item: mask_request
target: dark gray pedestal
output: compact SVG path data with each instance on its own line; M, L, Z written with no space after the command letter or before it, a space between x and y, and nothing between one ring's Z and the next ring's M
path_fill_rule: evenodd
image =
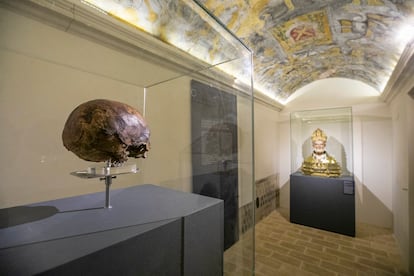
M103 192L0 210L0 275L32 275L36 274L49 275L223 275L223 201L203 196L176 191L152 185L143 185L111 191L111 209L102 208L105 202L105 196Z
M290 175L290 222L313 227L334 232L351 236L355 236L355 205L354 180L351 176L335 178L329 178L310 176L297 172Z

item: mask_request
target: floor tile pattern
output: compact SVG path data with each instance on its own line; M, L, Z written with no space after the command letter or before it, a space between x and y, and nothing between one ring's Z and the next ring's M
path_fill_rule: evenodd
M401 258L393 236L391 230L364 224L357 224L356 237L351 237L296 224L290 223L285 212L278 209L265 218L256 225L255 234L256 238L255 243L256 254L255 267L255 275L262 276L284 275L289 276L302 276L327 275L337 276L344 275L366 276L410 275L403 271ZM239 242L225 252L224 261L224 275L251 275L252 257L252 250L253 246L251 230L248 230L243 236Z

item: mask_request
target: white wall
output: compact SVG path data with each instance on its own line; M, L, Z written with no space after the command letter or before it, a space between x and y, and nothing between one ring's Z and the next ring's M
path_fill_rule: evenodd
M393 169L394 171L392 192L393 198L394 226L393 228L396 239L402 251L402 255L408 267L410 252L410 244L412 247L414 236L414 229L410 228L410 223L413 219L413 214L410 214L410 197L409 193L413 188L413 179L410 179L410 170L412 174L414 166L409 159L413 160L414 153L409 151L410 145L414 139L413 133L414 125L413 127L414 101L407 95L402 93L396 97L391 104L393 123L393 144L394 148L393 161ZM411 266L413 266L413 257L411 257Z
M146 119L150 127L151 133L151 149L146 160L137 160L142 172L139 175L139 183L152 183L184 191L192 191L191 144L191 130L190 79L188 78L179 78L172 81L166 82L147 89L146 100Z
M281 118L285 119L279 122L279 142L280 140L279 149L279 169L280 177L279 175L280 191L280 207L287 210L290 208L290 184L289 182L291 170L291 156L290 158L291 153L290 146L291 148L290 129L290 122L285 116Z
M253 168L255 160L253 154L254 149L253 148L254 132L253 127L253 110L254 108L250 97L238 97L237 102L238 145L239 149L238 157L239 163L239 206L243 206L250 203L254 200L254 173Z
M392 141L392 122L389 107L382 103L377 104L370 104L355 106L353 107L354 123L353 127L354 137L354 171L356 190L356 217L357 221L388 228L392 228L393 223L392 188L393 178L392 161L391 157L393 152Z
M264 105L259 103L255 103L254 108L254 114L255 152L255 178L257 180L276 174L279 170L279 133L278 128L279 112Z

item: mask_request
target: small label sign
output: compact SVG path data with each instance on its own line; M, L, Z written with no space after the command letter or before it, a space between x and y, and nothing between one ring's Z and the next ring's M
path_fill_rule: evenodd
M344 194L348 194L353 195L354 193L354 182L352 181L344 181Z

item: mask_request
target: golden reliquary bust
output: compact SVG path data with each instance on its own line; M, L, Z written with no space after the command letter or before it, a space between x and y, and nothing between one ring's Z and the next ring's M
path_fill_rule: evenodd
M335 158L329 155L328 154L325 149L326 147L327 137L323 131L318 128L313 133L311 138L313 150L312 155L306 158L303 163L301 169L304 174L309 175L329 177L339 177L341 174L341 168L335 159Z

